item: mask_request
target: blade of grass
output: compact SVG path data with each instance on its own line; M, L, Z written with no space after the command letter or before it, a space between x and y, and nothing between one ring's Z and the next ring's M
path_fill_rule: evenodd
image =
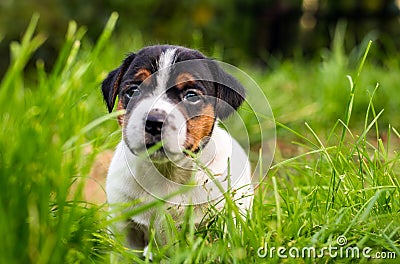
M354 225L359 224L366 221L371 212L373 207L378 199L382 192L382 189L378 189L375 193L375 195L370 198L358 211L358 212L354 217L343 234L344 235L346 236L348 232L350 232L351 229Z
M92 52L91 57L96 58L98 58L100 53L104 48L107 44L115 27L117 21L119 16L117 12L113 12L110 17L106 24L106 25L102 33L97 41L95 46Z
M34 36L34 34L39 18L39 14L34 14L32 17L27 29L23 35L22 40L20 44L16 42L12 42L10 46L11 52L11 65L7 70L0 85L0 100L3 101L5 96L11 99L15 99L13 96L16 94L23 95L22 79L23 69L26 65L29 59L36 50L45 42L46 38L45 36L41 34ZM16 84L18 79L19 86L12 85L12 83Z
M347 76L348 79L350 83L350 93L346 108L344 121L345 120L346 127L348 127L350 122L352 111L354 101L355 91L363 68L372 43L372 41L369 41L358 69L357 72L356 78L353 83L351 76ZM342 131L341 138L340 138L338 150L340 151L345 137L346 129L347 128L343 128Z

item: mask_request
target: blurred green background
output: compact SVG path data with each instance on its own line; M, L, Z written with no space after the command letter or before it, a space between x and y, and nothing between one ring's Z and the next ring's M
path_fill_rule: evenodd
M376 40L378 57L385 57L389 53L398 50L400 45L399 0L260 0L180 1L176 0L162 1L157 0L139 1L107 0L29 0L0 0L0 7L0 64L0 78L9 63L9 42L20 39L33 13L39 13L41 17L37 31L47 35L47 41L34 56L32 63L39 58L46 60L46 67L51 67L63 42L69 20L75 20L80 25L85 25L88 29L87 35L89 40L95 43L112 11L117 11L120 16L116 29L116 36L124 37L129 36L141 37L145 44L169 43L198 48L208 54L220 54L222 60L232 63L247 62L268 66L271 56L278 59L295 57L314 58L319 55L321 48L328 47L332 41L337 23L342 20L347 22L345 45L348 52L365 38Z

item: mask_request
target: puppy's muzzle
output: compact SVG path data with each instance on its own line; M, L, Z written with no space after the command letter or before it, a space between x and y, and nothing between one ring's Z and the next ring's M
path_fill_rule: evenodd
M145 132L149 135L149 139L146 143L146 148L148 148L152 146L161 141L161 138L162 128L165 122L167 115L165 111L158 109L152 109L148 114L145 121Z

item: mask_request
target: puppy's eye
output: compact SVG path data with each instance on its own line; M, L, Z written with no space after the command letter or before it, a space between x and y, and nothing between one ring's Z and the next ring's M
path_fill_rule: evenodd
M128 87L125 92L125 96L129 99L131 99L131 98L136 96L140 94L139 86L137 85L131 85L130 87L129 85L129 89Z
M194 103L200 100L200 95L193 91L187 91L184 96L184 100L186 100L192 103Z

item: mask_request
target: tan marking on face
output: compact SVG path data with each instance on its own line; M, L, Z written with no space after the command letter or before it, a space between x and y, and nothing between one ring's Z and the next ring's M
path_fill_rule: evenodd
M143 69L139 69L137 73L134 76L134 80L139 81L141 81L145 83L146 84L150 84L151 82L151 73L148 69L142 68Z
M137 73L134 76L134 80L137 81L141 81L146 84L151 82L151 73L149 70L142 68L143 69L139 69ZM118 122L121 127L124 127L124 120L125 116L123 113L122 115L118 115L117 118ZM123 105L122 99L120 98L118 102L117 109L117 110L121 110L125 109Z
M124 125L124 120L125 116L123 113L122 115L118 115L117 118L117 120L120 126L123 127ZM124 109L123 104L121 99L119 99L117 107L117 112L118 110L122 110Z
M182 90L187 84L191 85L195 83L195 79L192 74L188 73L181 73L177 76L176 81L176 87L180 90Z
M184 145L186 149L187 149L193 152L197 150L200 146L202 139L210 135L212 131L214 123L215 117L215 113L214 109L212 105L207 105L202 111L199 115L187 120L187 137Z

